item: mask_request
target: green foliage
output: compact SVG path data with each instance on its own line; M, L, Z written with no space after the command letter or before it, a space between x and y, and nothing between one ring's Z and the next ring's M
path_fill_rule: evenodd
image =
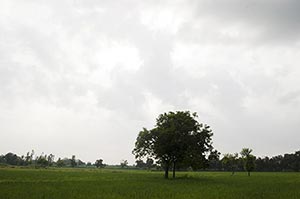
M256 158L255 156L251 154L252 150L252 149L247 148L243 148L241 152L240 153L243 159L244 165L244 169L248 172L248 176L250 176L250 172L254 170L255 168L255 162Z
M53 154L49 154L47 158L48 166L52 166L54 162L54 157L55 157Z
M167 181L161 178L162 172L132 171L125 170L89 169L50 169L0 169L0 199L38 199L42 198L47 199L63 199L67 198L78 199L96 199L100 198L111 199L183 199L187 198L192 199L204 198L211 199L219 198L226 199L245 199L268 198L274 199L281 198L293 199L300 198L300 173L293 173L289 172L283 173L255 173L251 179L241 173L238 173L234 176L229 176L227 172L178 172L177 179Z
M238 164L238 154L236 153L232 154L224 154L224 157L222 159L222 163L224 167L225 168L232 171L232 175L234 175L235 171L237 170Z
M208 158L208 160L209 168L213 170L221 170L222 166L220 162L220 157L221 153L220 152L216 150L212 150L209 155Z
M150 130L144 128L138 135L133 152L137 159L145 157L152 157L160 162L165 171L165 177L168 178L168 172L170 168L173 168L173 177L175 177L175 169L179 166L187 168L188 167L195 169L203 168L207 166L206 153L212 149L211 140L212 132L209 126L198 123L196 113L191 114L189 111L178 111L176 112L170 112L159 115L156 121L156 127Z
M270 158L269 157L257 158L255 162L256 163L256 167L255 170L258 171L296 171L296 172L300 171L300 151L296 151L295 153L280 155L275 156Z
M148 170L155 166L154 164L154 160L150 158L147 158L146 163L145 164Z
M35 152L34 151L33 149L30 154L30 152L27 152L26 156L25 157L25 165L31 165L33 162L33 157Z
M72 167L76 167L77 165L75 155L72 155L71 161L71 165Z
M146 167L144 161L140 159L138 160L136 160L136 167L139 168L145 168Z
M6 164L6 160L4 156L2 155L0 155L0 164Z
M10 152L6 154L3 158L6 164L13 165L21 165L22 163L22 158L13 153Z
M147 158L146 162L144 162L144 161L140 159L136 160L136 167L138 168L151 170L150 169L156 166L154 163L154 160L150 158Z
M95 166L98 168L104 168L105 164L103 164L103 159L98 159L97 161L96 159Z
M57 167L61 167L65 166L65 165L64 161L60 158L59 158L56 163Z
M43 156L45 155L41 155L37 157L36 160L36 166L45 168L46 167L48 166L47 155Z
M124 168L128 166L128 161L126 160L122 160L120 163L121 168Z

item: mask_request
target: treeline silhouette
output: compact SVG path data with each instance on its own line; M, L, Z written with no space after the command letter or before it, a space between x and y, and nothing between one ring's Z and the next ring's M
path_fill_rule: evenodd
M19 156L11 152L4 155L0 155L0 166L29 166L37 168L56 167L92 167L103 168L107 166L107 164L104 164L102 159L95 160L94 164L90 162L85 162L76 158L74 154L71 158L58 158L55 162L54 158L56 157L52 154L46 155L48 154L35 155L34 150L24 155ZM272 157L259 157L255 159L255 171L269 172L282 171L289 171L300 172L300 151L296 151L295 153L274 156ZM238 156L237 154L224 154L221 159L221 153L214 149L208 157L207 165L205 170L216 171L229 171L233 172L238 171L244 171L244 165L243 158ZM144 162L143 160L137 160L134 166L139 169L151 169L160 170L159 164L154 164L154 161L152 159L148 159ZM125 168L129 166L127 160L121 160L120 167ZM185 168L181 170L188 170L188 168Z
M255 159L255 171L269 172L276 171L290 171L299 172L300 170L300 151L296 151L295 153L280 155L275 156L271 157L266 156L264 157L259 157ZM225 154L222 159L221 157L220 159L220 153L216 151L215 152L211 154L208 158L208 170L223 171L242 171L244 170L244 166L242 157L238 157L238 154Z
M99 159L94 162L96 163L87 162L87 163L79 159L75 159L77 158L73 154L71 158L58 158L56 162L54 159L56 157L52 154L47 155L43 153L40 155L35 155L34 149L30 152L26 152L28 153L25 155L18 156L18 155L11 152L8 153L4 155L0 155L0 166L5 166L9 165L14 166L30 166L38 168L55 167L98 167L102 168L106 166L106 164L104 164L102 159Z

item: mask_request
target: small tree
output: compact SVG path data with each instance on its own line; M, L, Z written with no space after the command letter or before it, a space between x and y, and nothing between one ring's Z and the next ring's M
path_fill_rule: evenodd
M29 153L28 151L25 157L25 164L27 165L31 164L30 159L31 159L30 155L30 151Z
M50 156L49 154L47 158L48 166L52 166L52 165L54 161L54 157L56 157L52 154L50 154Z
M7 153L4 157L7 164L12 165L19 165L19 164L22 160L20 157L13 153L9 152L10 153Z
M97 161L96 159L95 166L98 168L103 168L104 167L103 160L102 159L98 159Z
M60 158L59 158L56 163L57 167L61 167L65 166L65 165L64 161Z
M27 152L26 156L24 157L25 165L31 165L33 161L34 151L33 149L31 152Z
M236 170L238 165L237 166L238 162L238 153L233 153L235 154L224 154L224 157L222 159L222 163L224 166L226 168L232 171L232 174L230 175L234 175L235 171Z
M254 170L255 166L255 162L256 158L255 156L251 154L252 150L252 149L247 148L243 148L241 152L240 153L243 159L244 167L244 169L248 172L248 176L250 176L250 172Z
M40 167L46 168L49 164L48 160L47 159L47 155L42 155L44 154L40 155L41 156L37 157L36 162L36 164Z
M122 160L120 164L121 168L124 168L128 166L128 161L126 160Z
M75 155L72 155L71 162L71 166L74 167L77 165Z

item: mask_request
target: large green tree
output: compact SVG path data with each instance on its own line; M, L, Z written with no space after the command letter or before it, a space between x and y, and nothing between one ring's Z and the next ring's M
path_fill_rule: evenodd
M194 169L202 168L207 166L206 152L210 151L212 148L211 137L213 134L208 125L203 125L196 120L198 116L196 113L191 114L189 111L179 111L175 112L170 112L162 114L157 118L155 127L150 130L144 128L140 131L136 140L135 147L133 151L137 159L146 157L158 160L164 168L165 174L165 178L168 178L169 169L173 168L173 178L175 178L175 171L179 166L190 167Z

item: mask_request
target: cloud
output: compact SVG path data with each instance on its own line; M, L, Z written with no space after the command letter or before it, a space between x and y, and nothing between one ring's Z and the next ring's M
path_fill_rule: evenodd
M254 43L254 45L267 45L271 44L282 45L299 45L299 33L300 29L299 14L300 3L296 0L290 0L284 1L276 0L258 1L260 0L241 1L237 0L223 1L210 1L204 0L202 1L193 1L195 9L193 9L194 13L194 18L186 23L181 32L182 37L186 40L198 40L204 43L209 43L213 40L219 42L225 43L228 45L233 44L245 44ZM187 29L190 31L185 31Z
M0 116L0 132L7 142L1 143L0 152L4 153L11 150L22 154L33 148L60 156L70 156L75 153L79 158L92 161L100 156L108 163L118 163L123 158L135 162L131 153L138 132L143 127L152 128L159 113L174 110L189 110L198 112L200 121L211 125L215 133L214 144L222 153L239 151L242 147L249 146L260 156L295 151L299 141L298 130L299 104L299 37L298 2L290 0L284 1L270 0L264 1L252 0L247 2L234 0L226 1L164 1L142 2L133 0L123 1L76 1L26 2L2 1L0 8ZM22 141L16 141L16 137L23 137Z

